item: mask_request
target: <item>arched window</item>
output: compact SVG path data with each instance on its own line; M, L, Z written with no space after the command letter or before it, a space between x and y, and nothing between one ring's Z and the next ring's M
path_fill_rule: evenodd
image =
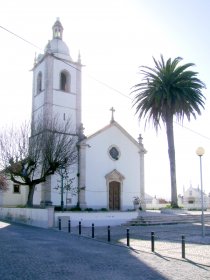
M70 76L68 72L66 71L62 71L60 75L60 90L68 92L70 91Z
M61 90L66 91L67 83L67 79L65 73L62 72L60 78L60 84Z
M42 90L42 74L43 73L39 72L37 78L37 94L39 94Z

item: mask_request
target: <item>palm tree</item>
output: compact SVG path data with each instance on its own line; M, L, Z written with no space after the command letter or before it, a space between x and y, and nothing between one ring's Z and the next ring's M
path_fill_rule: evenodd
M201 115L200 107L204 109L204 102L205 98L201 91L206 85L196 77L198 73L187 69L195 64L191 63L181 65L179 64L182 59L183 58L177 57L173 60L170 58L165 62L162 54L159 62L153 56L153 59L156 67L152 68L145 66L140 66L140 72L143 76L142 81L134 86L132 93L135 93L133 104L136 108L136 114L138 114L139 120L145 119L145 128L149 120L153 122L154 127L157 132L161 125L161 120L164 125L165 124L168 144L168 151L170 166L171 188L171 206L175 208L178 207L177 200L176 172L175 151L174 139L173 118L176 117L178 121L183 121L184 117L186 116L189 122L192 115L196 120L196 114Z

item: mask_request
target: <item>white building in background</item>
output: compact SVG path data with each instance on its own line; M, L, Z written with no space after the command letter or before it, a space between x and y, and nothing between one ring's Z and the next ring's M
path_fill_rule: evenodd
M72 186L79 189L79 195L73 195L69 192L66 196L66 201L69 207L74 207L79 200L81 208L91 208L96 209L105 208L111 210L121 210L134 209L133 201L134 197L139 197L143 208L145 205L144 174L144 156L146 151L142 143L141 135L137 141L120 125L114 120L114 108L111 109L111 119L105 127L88 137L84 135L81 119L82 108L81 107L81 75L82 67L80 54L76 62L72 60L68 47L63 40L63 28L58 18L53 26L53 36L46 46L44 54L38 56L34 64L33 73L32 112L32 128L38 118L44 122L51 119L55 116L59 118L60 123L65 123L70 117L72 124L72 133L77 135L78 141L78 163L69 169L69 177L74 178ZM60 191L55 189L60 179L57 175L50 176L46 183L37 185L34 197L34 205L46 204L60 205L61 199ZM7 200L7 205L25 204L26 200L26 192L20 186L19 199L16 200L14 192L10 192L11 201ZM83 120L84 124L89 120Z
M201 195L202 194L200 189L198 188L194 188L191 186L185 191L184 189L183 196L179 195L178 198L178 204L186 209L191 210L199 210L202 208ZM206 209L210 207L210 197L208 196L203 192L203 205L204 209Z

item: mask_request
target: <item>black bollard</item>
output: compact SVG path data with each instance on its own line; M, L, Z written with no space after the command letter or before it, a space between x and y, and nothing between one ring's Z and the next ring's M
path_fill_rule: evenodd
M79 235L81 235L81 220L79 223Z
M182 235L182 258L185 258L185 237L186 236Z
M111 239L110 232L110 226L108 226L108 241L109 243Z
M154 232L151 232L151 251L154 252L155 250L155 236Z
M129 228L127 228L127 244L128 248L130 245L130 241Z
M94 223L92 223L92 238L94 238Z
M71 230L71 220L69 218L68 223L68 231L70 234Z
M58 221L59 226L59 230L61 230L61 218L59 218Z

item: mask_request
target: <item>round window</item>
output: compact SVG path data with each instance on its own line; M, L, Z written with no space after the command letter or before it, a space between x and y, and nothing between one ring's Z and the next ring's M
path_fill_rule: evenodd
M120 155L120 153L117 147L113 147L113 146L109 149L109 153L112 159L114 160L118 160Z

